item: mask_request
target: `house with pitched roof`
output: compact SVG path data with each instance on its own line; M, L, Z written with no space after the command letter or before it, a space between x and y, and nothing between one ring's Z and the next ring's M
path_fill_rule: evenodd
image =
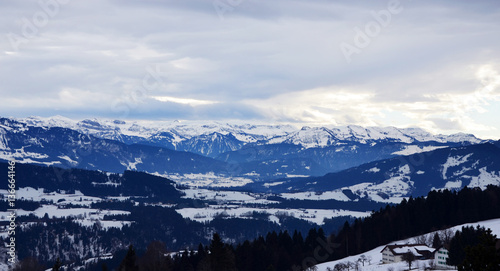
M382 256L382 264L399 262L403 261L403 255L409 252L415 256L415 259L432 259L435 251L435 249L428 246L424 244L405 244L401 245L396 244L392 245L386 245L382 251L381 250Z

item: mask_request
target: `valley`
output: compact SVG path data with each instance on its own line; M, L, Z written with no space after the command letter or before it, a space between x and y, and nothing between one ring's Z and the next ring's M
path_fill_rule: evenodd
M433 135L419 129L343 127L304 127L300 129L282 125L274 126L240 124L164 122L157 123L96 120L75 121L58 117L54 118L0 119L0 174L7 175L8 161L16 161L17 220L23 246L19 248L19 258L35 254L40 261L49 262L56 257L80 264L84 260L113 254L131 243L145 249L149 241L161 239L171 251L178 251L211 241L213 233L219 232L225 242L236 244L272 231L297 231L305 235L312 228L321 228L329 233L336 233L343 225L368 218L375 212L413 198L424 197L430 192L448 190L456 192L466 187L485 190L489 185L500 186L500 143L476 138L472 135ZM3 210L0 214L0 238L6 239L9 212ZM41 232L53 232L44 238L55 238L58 246L42 251L38 249L49 241L40 237ZM8 191L0 187L1 194L6 195Z

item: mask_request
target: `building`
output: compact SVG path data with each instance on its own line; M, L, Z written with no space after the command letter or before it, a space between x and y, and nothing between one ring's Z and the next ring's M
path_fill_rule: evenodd
M443 246L436 250L434 258L434 262L436 269L452 269L455 267L447 265L448 255L449 252L445 246Z
M409 252L415 256L415 259L431 259L435 251L435 249L428 246L424 244L408 244L400 245L397 244L393 245L388 245L381 251L382 255L382 264L399 262L403 261L403 255Z

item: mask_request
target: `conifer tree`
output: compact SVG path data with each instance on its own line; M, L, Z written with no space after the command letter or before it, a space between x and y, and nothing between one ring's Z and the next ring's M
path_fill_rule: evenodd
M127 253L125 257L121 263L118 269L118 271L138 271L139 269L136 263L136 254L133 245L130 245Z
M32 257L28 257L17 263L17 265L11 270L16 271L42 271L46 269L45 266L44 266L38 262L36 258Z
M231 271L236 270L235 259L234 253L233 253L231 248L223 243L219 234L215 233L214 234L209 248L210 252L210 261L211 267L213 271Z
M59 271L61 266L62 266L62 264L60 258L58 257L53 267L52 266L52 271Z
M494 271L499 270L500 264L500 258L496 249L496 236L491 234L491 230L489 229L484 232L482 232L478 239L479 243L473 246L469 246L465 248L465 257L464 261L460 264L458 266L459 271L472 271L476 270L489 271Z
M440 248L438 247L442 246L442 242L440 238L438 233L436 232L433 237L432 246L434 248Z

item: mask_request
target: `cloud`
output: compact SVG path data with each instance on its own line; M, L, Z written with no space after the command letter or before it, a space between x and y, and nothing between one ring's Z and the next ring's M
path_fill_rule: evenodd
M389 2L359 1L354 2L310 1L229 1L235 5L221 17L214 8L212 1L173 1L92 0L84 2L69 1L50 17L46 24L37 26L33 35L26 36L27 24L34 24L33 15L46 11L38 2L10 1L0 3L3 14L0 18L0 93L2 100L0 115L45 115L53 113L83 118L97 115L116 116L126 109L130 118L230 119L335 124L418 126L438 132L467 131L486 131L492 136L500 127L495 115L498 102L498 74L500 31L498 24L500 6L494 1L483 1L478 5L462 1L427 2L399 0L403 11L392 15L391 19L359 54L353 55L351 64L347 63L339 47L342 42L354 43L357 28L363 29L368 22L374 21L373 12L385 11ZM16 50L8 38L11 33L26 40ZM145 87L144 81L157 66L161 74Z
M320 88L280 95L264 100L249 100L245 103L258 107L269 119L301 123L314 123L320 125L330 124L339 125L355 124L364 126L393 125L402 127L419 126L434 132L446 133L459 131L476 132L497 130L494 126L479 123L476 119L471 118L470 114L474 112L488 114L487 106L500 101L500 74L490 65L485 65L478 68L475 74L476 80L480 84L478 88L467 93L456 93L452 92L437 94L423 92L421 94L425 99L413 101L403 101L380 100L375 92L361 89L343 89L338 87Z
M153 96L152 98L159 101L164 102L170 102L182 104L186 104L191 106L195 106L212 104L218 103L215 101L199 100L195 99L177 98L175 97L161 96Z

